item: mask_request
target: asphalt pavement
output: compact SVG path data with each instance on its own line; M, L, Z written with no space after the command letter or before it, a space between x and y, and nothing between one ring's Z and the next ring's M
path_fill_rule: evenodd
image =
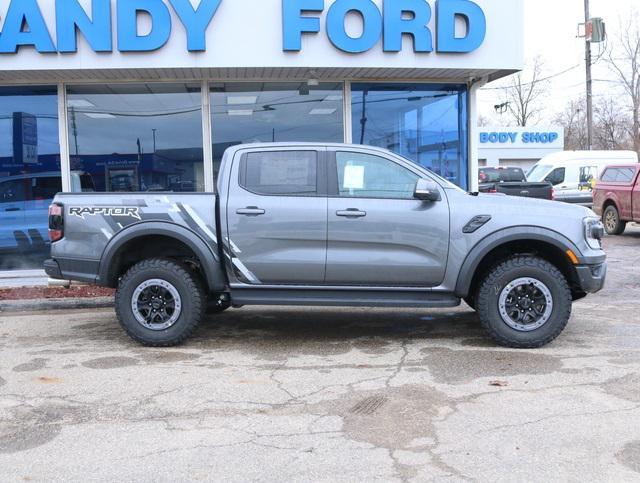
M170 349L145 349L131 342L120 329L112 309L0 314L0 481L390 481L467 480L490 481L640 481L640 228L630 228L625 236L606 239L610 270L606 290L575 304L571 323L558 340L544 349L519 351L496 347L482 332L475 314L465 306L455 310L243 308L209 318L187 345Z

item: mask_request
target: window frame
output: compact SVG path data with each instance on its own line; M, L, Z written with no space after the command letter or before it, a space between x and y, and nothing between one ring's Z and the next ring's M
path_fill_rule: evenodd
M413 169L381 153L372 152L367 150L351 149L347 147L331 149L328 153L328 196L333 199L350 200L355 200L359 199L366 200L406 201L419 201L415 197L405 198L374 197L372 196L348 196L350 197L341 196L340 191L338 171L337 160L337 153L341 152L352 153L377 157L385 160L396 165L417 176L418 180L427 178L422 172Z
M264 197L308 198L327 197L327 167L326 150L322 150L315 148L300 148L283 148L263 149L247 150L242 152L239 159L238 166L237 181L239 188L254 195ZM282 152L312 152L316 154L316 193L312 194L289 194L267 193L257 192L248 188L244 183L244 178L246 175L246 168L247 159L250 154L263 153L279 153Z

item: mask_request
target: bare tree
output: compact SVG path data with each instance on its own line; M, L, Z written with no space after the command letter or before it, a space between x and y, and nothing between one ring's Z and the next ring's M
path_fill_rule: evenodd
M624 109L611 98L605 98L596 104L594 111L595 115L595 124L594 135L595 145L596 149L611 150L627 149L634 144L630 140L629 127L631 123Z
M492 124L491 120L487 117L483 115L479 115L478 118L478 127L488 127L492 125Z
M555 117L554 123L558 124L564 128L565 134L565 149L570 150L586 150L588 146L586 123L586 113L584 107L585 103L584 99L578 99L569 101L564 111Z
M537 120L539 116L544 109L541 99L547 91L548 81L543 74L544 69L541 57L536 57L531 68L523 73L519 73L509 78L508 83L504 88L504 92L508 103L507 107L508 111L518 126L526 126Z
M634 150L640 154L640 20L637 10L628 16L626 20L620 20L620 34L618 38L617 47L610 52L607 61L610 68L616 76L619 84L625 92L630 103L632 118L630 133L633 140Z

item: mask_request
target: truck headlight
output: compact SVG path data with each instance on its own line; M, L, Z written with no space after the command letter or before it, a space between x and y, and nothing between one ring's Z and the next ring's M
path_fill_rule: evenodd
M590 248L598 250L602 248L601 242L604 236L605 230L600 218L589 217L584 219L584 227L585 239L587 243Z

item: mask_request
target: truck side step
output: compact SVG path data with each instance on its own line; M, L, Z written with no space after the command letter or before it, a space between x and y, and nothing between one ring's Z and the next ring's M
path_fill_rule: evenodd
M273 289L237 288L233 290L231 298L234 305L271 305L334 306L379 307L421 307L434 308L439 307L448 308L460 306L461 300L451 294L409 291L405 292L362 291L354 290L317 290L295 289Z

